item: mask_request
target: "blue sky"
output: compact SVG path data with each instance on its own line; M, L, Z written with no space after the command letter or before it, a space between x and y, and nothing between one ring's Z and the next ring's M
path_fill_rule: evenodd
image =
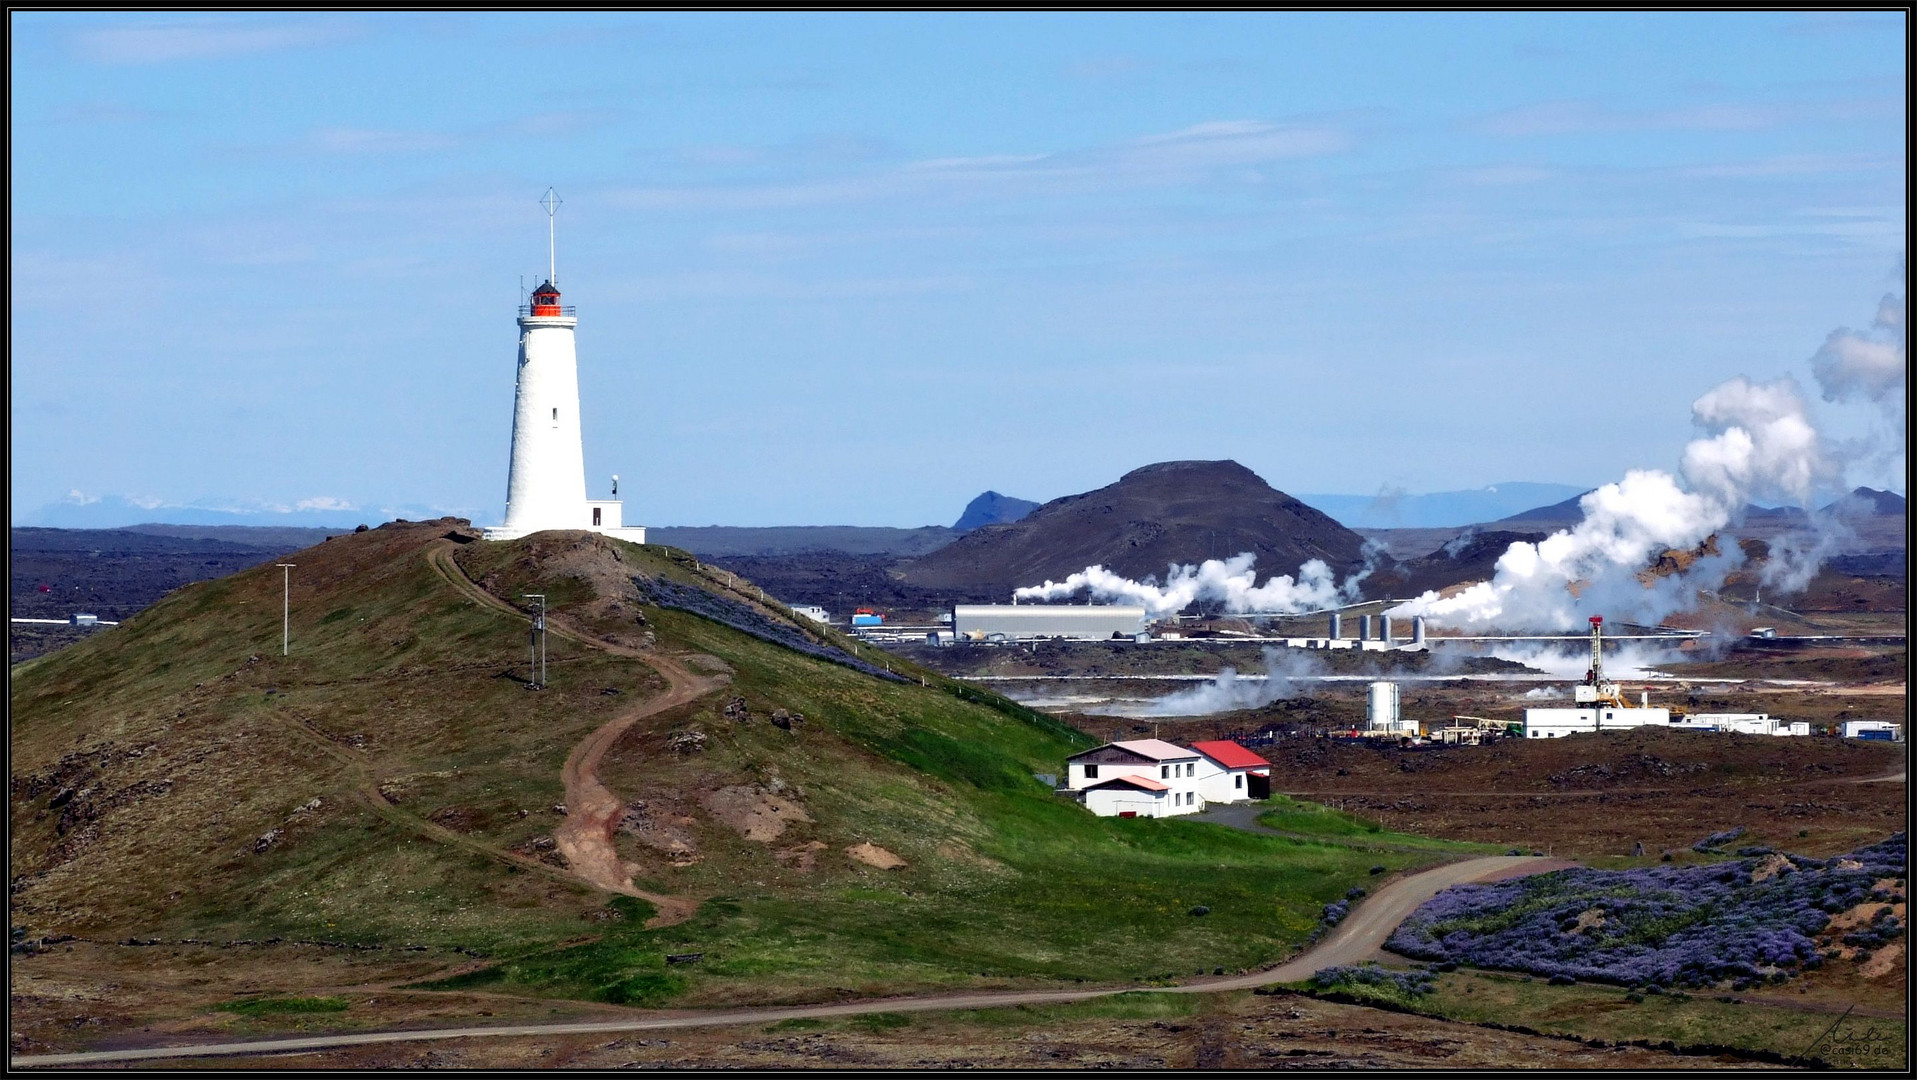
M576 305L589 487L619 472L629 521L654 524L947 524L985 488L1040 500L1095 487L1157 459L1234 457L1288 492L1438 491L1516 480L1597 485L1634 466L1670 468L1690 435L1689 403L1727 377L1797 375L1834 328L1868 325L1884 292L1900 288L1906 240L1905 25L1903 13L525 14L157 15L12 14L12 515L21 524L70 494L165 506L338 507L342 523L431 508L495 522L503 511L520 281L545 271L544 189L558 188L560 286ZM1818 424L1835 439L1862 435L1874 412L1818 402ZM1864 467L1848 480L1904 491L1904 478Z

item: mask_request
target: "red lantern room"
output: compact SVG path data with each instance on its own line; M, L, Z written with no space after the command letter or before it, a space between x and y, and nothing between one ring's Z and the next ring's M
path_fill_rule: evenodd
M532 292L530 314L534 316L559 316L563 313L560 304L560 293L549 281L540 286Z

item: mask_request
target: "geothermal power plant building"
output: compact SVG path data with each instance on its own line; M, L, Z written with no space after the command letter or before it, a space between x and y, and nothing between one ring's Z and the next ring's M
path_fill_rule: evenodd
M1062 638L1076 640L1107 640L1117 637L1130 639L1143 632L1146 612L1143 607L1131 606L1027 604L1023 605L958 605L953 608L953 631L959 640L1021 640Z

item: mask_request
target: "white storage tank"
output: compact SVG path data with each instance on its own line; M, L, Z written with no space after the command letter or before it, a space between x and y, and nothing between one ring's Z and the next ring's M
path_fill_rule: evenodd
M1398 726L1400 698L1398 684L1391 682L1373 682L1369 684L1367 699L1367 729L1373 731L1394 731Z

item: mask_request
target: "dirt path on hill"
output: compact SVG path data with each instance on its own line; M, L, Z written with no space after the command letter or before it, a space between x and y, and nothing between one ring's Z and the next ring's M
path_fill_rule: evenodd
M636 888L632 879L638 867L620 860L612 838L626 804L597 778L597 768L604 755L635 722L698 699L725 686L729 680L725 675L699 675L671 656L629 648L593 636L548 615L548 632L587 647L642 662L656 671L667 681L667 688L607 721L571 750L562 770L567 817L553 835L558 852L565 858L572 875L602 889L647 900L657 910L647 927L669 926L689 919L700 903L697 899L652 893ZM440 576L473 600L518 619L527 615L471 580L453 559L454 544L438 540L427 548L427 559Z
M1242 990L1306 978L1322 968L1355 963L1373 955L1409 912L1444 888L1463 882L1496 879L1559 868L1570 863L1548 858L1493 856L1447 864L1390 882L1357 906L1332 934L1304 953L1272 968L1246 975L1201 979L1171 987L1111 987L1099 989L965 992L809 1006L647 1011L628 1020L374 1032L184 1046L11 1057L11 1067L62 1066L315 1050L388 1043L480 1037L592 1035L676 1028L768 1023L801 1018L828 1018L880 1013L962 1010L1074 1002L1141 989L1172 993L1204 993Z
M635 887L632 879L637 867L620 860L612 838L626 804L599 780L596 770L602 758L634 722L697 699L726 685L725 676L698 676L676 662L653 655L645 661L667 679L669 689L606 722L572 750L562 770L568 816L554 835L557 847L576 874L602 888L645 899L657 909L648 927L673 925L690 918L698 905L698 900L647 893Z

